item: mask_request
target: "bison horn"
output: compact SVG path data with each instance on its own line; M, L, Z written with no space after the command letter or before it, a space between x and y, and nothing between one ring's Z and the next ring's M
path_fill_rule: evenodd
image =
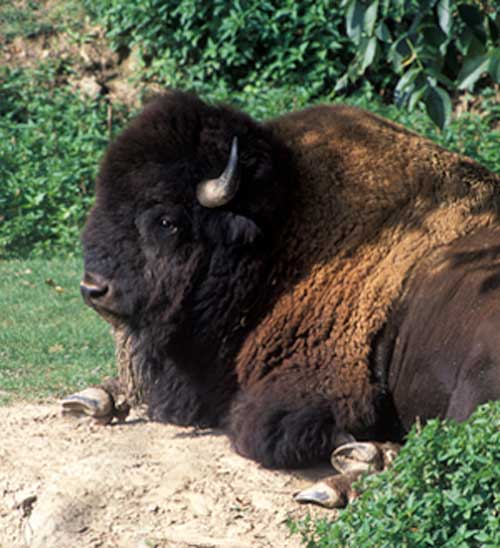
M222 174L217 178L204 181L198 184L196 191L197 198L202 206L210 208L220 207L228 203L235 195L239 186L239 180L237 176L238 152L238 143L237 136L233 138L229 160Z

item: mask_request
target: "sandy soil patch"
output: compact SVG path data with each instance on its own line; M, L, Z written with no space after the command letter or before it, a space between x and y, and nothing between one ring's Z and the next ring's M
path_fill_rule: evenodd
M202 431L147 422L135 413L124 424L105 427L95 426L88 420L60 416L58 404L40 405L22 404L0 408L2 435L0 447L0 547L13 548L27 545L38 548L76 546L80 548L213 547L301 547L299 536L291 536L285 522L290 518L299 519L309 512L315 517L334 516L333 512L316 507L299 506L291 496L312 482L331 473L329 467L299 472L270 471L234 454L225 435L216 431Z

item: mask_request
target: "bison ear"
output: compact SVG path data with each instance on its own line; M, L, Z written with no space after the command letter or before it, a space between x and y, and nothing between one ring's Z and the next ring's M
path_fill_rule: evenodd
M227 239L227 243L232 244L246 245L254 243L261 234L261 231L254 221L246 217L228 212L226 215L226 227L225 234Z

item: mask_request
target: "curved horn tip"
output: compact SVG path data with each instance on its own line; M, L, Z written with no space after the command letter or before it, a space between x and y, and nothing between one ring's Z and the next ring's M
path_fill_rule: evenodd
M239 187L239 180L237 176L238 152L238 137L233 136L230 154L228 162L223 172L218 178L205 181L199 183L196 189L196 195L199 202L203 207L213 208L222 206L229 202L235 195Z
M238 152L238 137L236 136L234 136L232 140L230 155L230 161L235 156L237 156Z

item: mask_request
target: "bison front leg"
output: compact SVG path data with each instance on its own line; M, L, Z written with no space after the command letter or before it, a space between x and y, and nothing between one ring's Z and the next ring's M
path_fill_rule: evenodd
M302 503L314 503L329 508L343 508L360 494L352 486L364 474L372 474L385 470L394 460L400 449L400 445L389 442L385 443L373 442L352 442L342 445L333 451L331 458L331 463L338 474L325 479L302 491L295 496L295 500Z
M251 385L241 393L232 406L229 419L229 433L235 450L240 454L257 461L268 468L301 468L328 461L333 450L347 441L355 440L349 433L356 432L356 427L350 428L349 423L353 424L351 417L360 417L358 430L369 422L375 414L370 408L371 402L364 402L364 416L352 407L359 402L352 403L345 398L325 395L325 391L318 380L316 371L296 369L275 371Z

